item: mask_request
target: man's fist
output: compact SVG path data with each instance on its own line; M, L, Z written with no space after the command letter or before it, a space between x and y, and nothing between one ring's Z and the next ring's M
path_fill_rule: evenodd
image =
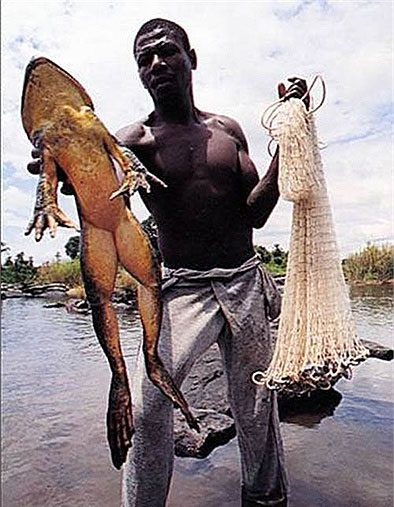
M284 100L291 98L295 98L302 99L307 109L309 109L310 101L309 93L307 96L306 94L308 90L307 83L305 79L300 78L296 77L292 77L287 80L292 84L287 88L282 82L278 86L278 93L280 98L284 98Z
M32 174L37 176L40 172L41 160L41 150L36 148L34 148L31 153L31 155L33 158L33 160L29 162L27 166L27 170Z
M40 174L42 159L42 150L38 148L32 148L31 155L33 159L27 165L27 169L31 174L36 175ZM59 180L63 183L60 192L66 195L73 195L74 193L73 188L67 179L67 177L59 166L57 166L57 171Z

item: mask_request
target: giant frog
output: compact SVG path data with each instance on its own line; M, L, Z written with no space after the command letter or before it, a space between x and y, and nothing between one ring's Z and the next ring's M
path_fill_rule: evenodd
M81 267L86 293L92 309L93 326L99 341L108 359L112 373L107 416L107 432L113 465L118 469L125 462L133 431L131 398L126 367L120 343L117 318L111 300L119 262L138 283L138 303L143 329L143 347L147 372L150 379L183 412L190 427L198 429L197 423L192 415L184 398L165 368L158 354L158 344L161 320L160 271L151 249L150 244L139 223L119 196L125 192L135 191L140 185L149 190L148 177L155 184L164 184L146 170L133 153L118 144L95 114L92 101L86 91L71 75L47 58L40 57L32 60L26 68L22 100L22 123L29 139L41 153L41 166L33 217L25 234L35 231L35 237L38 242L47 228L54 238L57 226L78 227L59 209L57 201L58 169L64 171L74 190L81 228ZM113 160L117 162L124 173L123 184L119 187Z

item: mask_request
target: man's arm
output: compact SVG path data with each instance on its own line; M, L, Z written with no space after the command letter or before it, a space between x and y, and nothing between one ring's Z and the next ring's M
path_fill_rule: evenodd
M268 170L264 176L250 192L247 199L247 205L252 221L253 228L259 228L263 227L271 214L279 199L278 176L278 170L279 150L277 149L272 159Z
M260 228L264 226L277 203L279 198L278 178L279 160L279 149L277 148L267 172L260 181L255 167L248 154L248 149L246 139L239 125L234 120L230 120L229 130L240 142L241 148L239 151L239 162L241 179L241 183L246 200L247 210L250 216L251 224L254 228ZM309 97L307 94L307 82L303 79L294 77L288 80L292 83L287 90L283 83L278 84L278 92L280 99L286 95L286 98L302 98L307 108L309 108Z
M223 125L228 133L237 141L238 147L238 172L240 179L241 191L251 221L251 225L255 228L259 228L263 227L273 210L279 198L278 179L278 149L272 160L268 170L260 182L259 177L255 166L249 156L247 142L240 126L235 120L225 117L221 117L220 121Z

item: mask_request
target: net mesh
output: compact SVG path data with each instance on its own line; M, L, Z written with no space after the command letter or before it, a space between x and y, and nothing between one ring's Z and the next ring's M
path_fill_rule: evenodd
M253 376L254 382L281 390L288 390L297 395L316 388L329 388L342 376L350 378L352 366L365 359L369 352L358 339L352 315L347 287L344 279L318 143L313 115L308 112L301 100L293 98L281 103L270 119L269 134L279 143L279 187L282 197L294 202L289 253L281 315L276 345L270 367L264 372L256 372Z

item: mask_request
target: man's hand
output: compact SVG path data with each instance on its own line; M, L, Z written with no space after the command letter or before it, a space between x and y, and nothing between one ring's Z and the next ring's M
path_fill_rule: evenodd
M280 98L285 97L285 101L290 98L295 98L302 99L307 109L309 109L310 101L309 93L307 96L306 94L308 89L306 80L301 78L296 77L292 77L287 80L292 84L286 89L285 84L281 83L278 86L278 93Z
M115 468L120 469L126 460L128 450L131 446L131 439L134 432L132 417L131 398L127 376L119 374L113 374L111 384L109 398L107 417L107 436L111 452L112 461Z
M28 163L27 168L27 169L31 174L36 175L40 174L41 160L41 150L37 148L33 148L31 155L34 159Z
M27 165L27 169L31 174L35 175L39 175L40 173L42 161L42 150L39 148L33 148L31 152L32 159ZM58 165L57 167L57 172L59 180L63 183L60 190L62 194L67 195L74 195L74 191L66 176L62 170Z

